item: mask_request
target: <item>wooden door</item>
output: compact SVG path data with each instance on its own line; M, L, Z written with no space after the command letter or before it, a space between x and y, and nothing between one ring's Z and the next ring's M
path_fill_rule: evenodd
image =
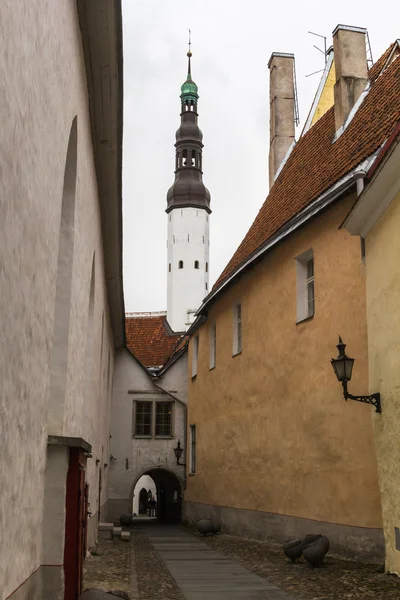
M85 464L86 460L83 451L76 448L70 448L69 466L67 478L66 503L66 515L64 561L65 591L64 600L77 600L82 591L83 585L83 564L86 553L87 523L88 497L88 486L85 482Z

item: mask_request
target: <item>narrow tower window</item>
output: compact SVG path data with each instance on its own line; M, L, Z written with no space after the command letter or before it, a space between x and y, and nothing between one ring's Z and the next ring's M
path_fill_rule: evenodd
M182 165L185 166L187 165L187 150L185 150L187 149L183 150L183 154Z
M169 263L169 272L171 272L171 263Z
M192 150L192 166L196 166L196 151L194 150Z
M204 234L203 236L203 245L205 241L205 239Z
M194 261L194 267L195 269L199 269L199 261L195 260L197 261Z
M205 271L208 272L208 262L206 262L205 265Z
M183 261L181 261L183 260L179 261L178 266L179 269L183 269Z

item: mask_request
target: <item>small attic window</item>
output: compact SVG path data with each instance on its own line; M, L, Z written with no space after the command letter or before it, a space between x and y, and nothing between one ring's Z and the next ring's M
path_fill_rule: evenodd
M183 262L181 259L178 264L178 268L181 269L183 269Z
M194 262L194 267L195 269L199 269L199 261L197 260L195 261Z

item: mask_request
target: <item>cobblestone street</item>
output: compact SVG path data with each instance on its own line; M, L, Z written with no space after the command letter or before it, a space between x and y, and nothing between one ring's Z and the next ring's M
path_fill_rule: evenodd
M377 566L339 560L328 556L322 567L313 569L301 561L293 565L284 557L280 548L270 544L223 535L204 537L186 528L177 526L160 526L155 523L139 525L132 528L132 538L131 543L110 539L108 532L101 533L96 553L86 559L84 587L102 589L106 591L118 589L128 592L132 600L222 600L226 599L259 600L398 600L400 596L400 579L378 572Z

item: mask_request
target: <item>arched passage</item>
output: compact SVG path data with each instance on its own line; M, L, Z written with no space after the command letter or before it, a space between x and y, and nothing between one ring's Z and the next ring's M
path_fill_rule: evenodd
M75 117L71 126L68 143L64 173L60 220L55 304L54 315L53 338L50 372L50 391L48 409L48 423L49 433L62 435L68 363L68 349L71 297L71 290L73 266L74 247L75 203L77 167L77 117Z
M181 522L182 514L182 486L178 476L171 471L161 468L149 468L146 472L141 474L135 482L132 489L132 495L138 481L142 475L149 475L155 483L157 495L157 499L156 516L159 522L166 523L177 523Z

